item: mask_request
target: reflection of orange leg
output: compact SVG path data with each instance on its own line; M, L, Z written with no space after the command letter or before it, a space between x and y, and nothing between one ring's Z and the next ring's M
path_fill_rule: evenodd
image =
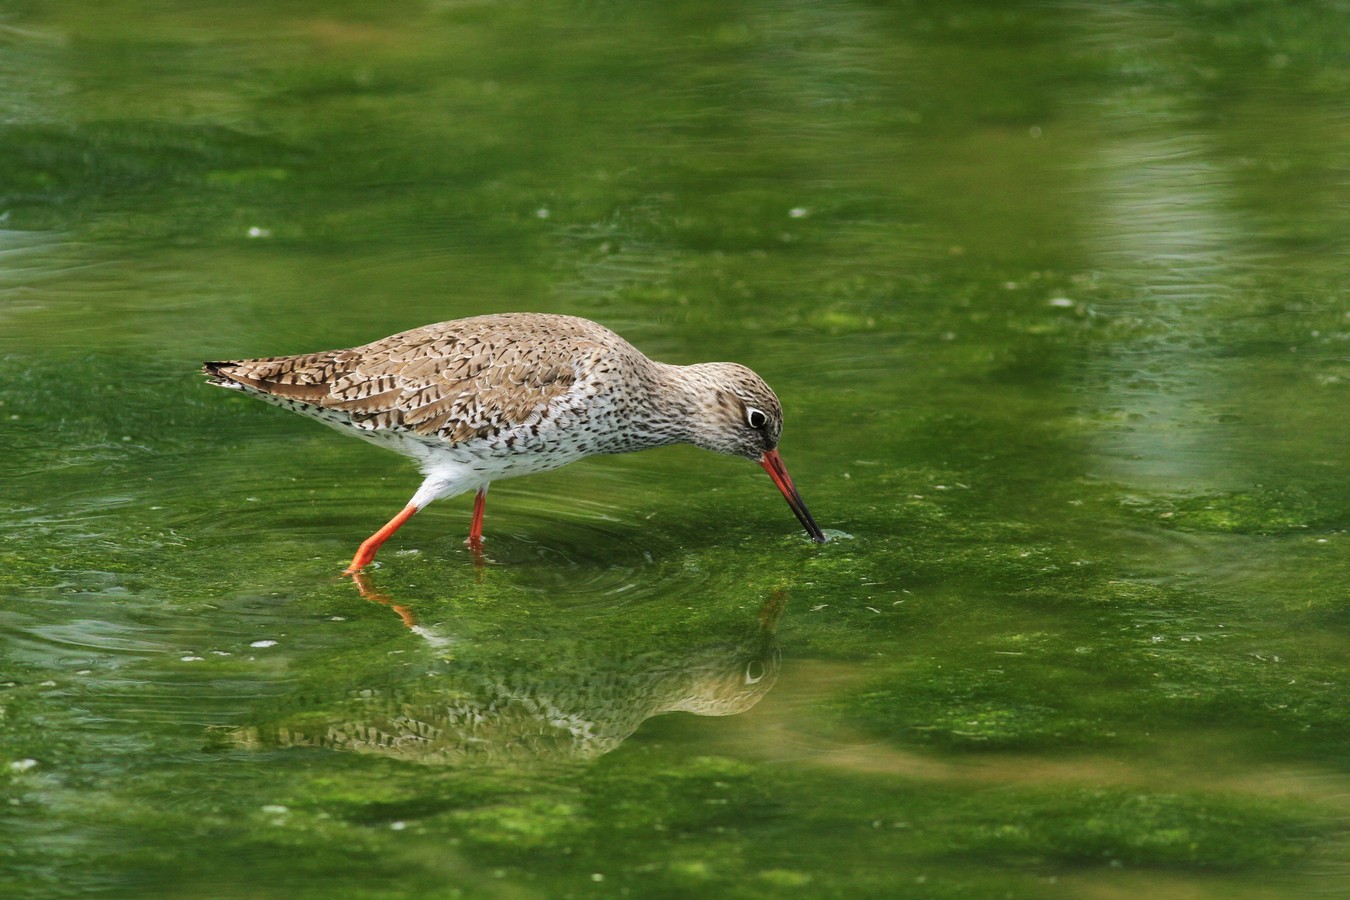
M418 506L410 504L374 534L361 544L351 563L344 573L349 575L358 572L372 561L381 545L419 510Z
M361 597L366 600L388 606L399 615L405 626L411 629L416 626L416 619L412 611L406 606L395 603L391 597L387 595L374 590L366 575L358 571L350 573Z
M785 590L780 589L774 591L761 607L758 616L760 623L766 631L773 632L786 606L787 594Z
M482 533L487 485L479 489L476 493L470 531L466 543L475 556L481 559L482 553Z

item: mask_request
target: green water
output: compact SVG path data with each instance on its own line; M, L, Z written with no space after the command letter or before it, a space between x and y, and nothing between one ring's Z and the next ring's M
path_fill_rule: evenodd
M1350 582L1350 11L1336 2L512 2L32 2L0 5L0 895L218 897L1250 897L1350 895L1348 609ZM509 309L590 316L666 362L736 359L763 374L786 406L783 458L832 543L813 546L758 467L684 447L602 459L492 487L481 570L464 549L470 498L436 503L390 541L364 587L338 577L358 543L407 501L420 477L398 456L204 383L199 361L345 347L428 322Z

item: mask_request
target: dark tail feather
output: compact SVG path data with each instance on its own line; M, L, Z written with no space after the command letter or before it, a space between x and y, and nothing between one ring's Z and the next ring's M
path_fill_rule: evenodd
M208 383L232 389L243 389L244 385L223 370L234 367L236 363L225 361L218 361L214 362L204 362L203 371L211 377Z

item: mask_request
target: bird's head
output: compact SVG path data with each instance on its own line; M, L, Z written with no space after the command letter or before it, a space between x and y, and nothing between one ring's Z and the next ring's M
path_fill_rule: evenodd
M746 367L733 363L707 363L687 368L697 411L691 426L691 442L704 449L758 461L769 451L777 448L782 428L782 412L779 400L763 379Z
M772 478L803 526L815 542L825 543L827 539L810 514L787 472L777 450L783 422L781 404L772 389L756 373L739 364L720 362L687 367L684 381L697 411L689 424L690 441L701 448L745 458L759 463Z

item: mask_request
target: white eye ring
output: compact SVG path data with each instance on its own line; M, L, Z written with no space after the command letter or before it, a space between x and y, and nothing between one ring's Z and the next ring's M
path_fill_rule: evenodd
M746 409L746 420L750 427L757 429L763 428L768 423L767 415L759 409L748 407Z

